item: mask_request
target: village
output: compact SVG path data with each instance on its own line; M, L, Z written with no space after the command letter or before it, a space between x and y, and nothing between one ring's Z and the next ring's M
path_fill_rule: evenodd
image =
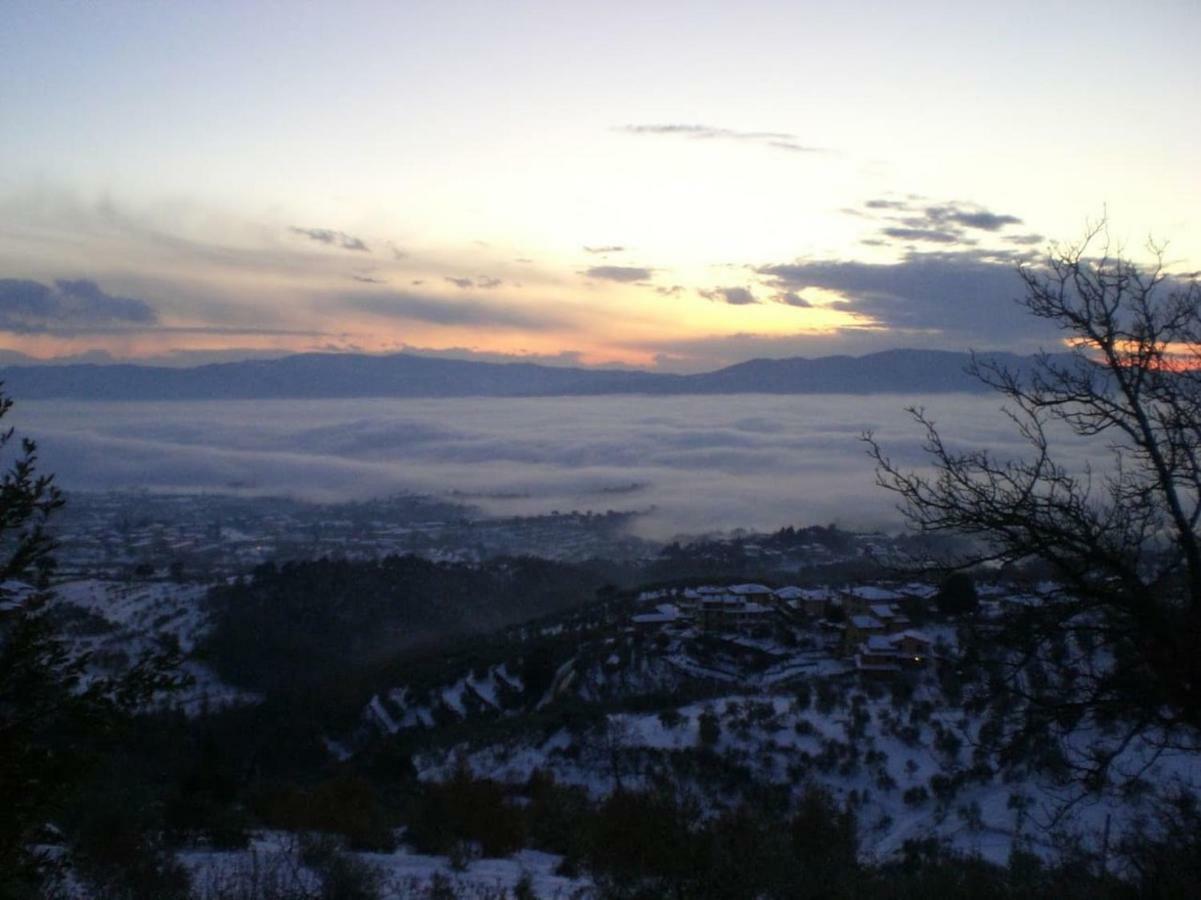
M936 641L929 632L915 626L910 613L929 619L938 590L934 585L913 582L891 587L869 584L837 588L826 586L805 588L794 586L775 588L755 583L660 589L642 592L637 599L639 607L651 609L631 615L629 624L638 631L739 637L804 636L819 643L830 655L846 661L863 676L889 678L907 669L923 669L938 657ZM984 589L990 596L1000 593L999 587Z

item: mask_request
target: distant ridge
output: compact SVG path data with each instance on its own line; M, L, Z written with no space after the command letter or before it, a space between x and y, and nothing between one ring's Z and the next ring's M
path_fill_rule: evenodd
M568 396L615 394L681 395L686 394L931 393L987 390L965 371L970 355L951 351L891 350L858 357L834 356L816 358L756 359L708 373L677 375L633 371L554 367L525 363L491 363L407 355L301 354L276 359L210 364L187 369L123 364L101 365L89 364L0 367L6 391L23 399L68 399L106 401L181 401L185 400L491 396L498 397ZM979 356L1021 370L1028 367L1032 358L1008 354L983 354Z

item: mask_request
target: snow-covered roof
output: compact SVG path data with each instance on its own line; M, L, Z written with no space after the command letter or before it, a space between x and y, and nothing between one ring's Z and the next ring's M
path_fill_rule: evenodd
M869 635L862 646L873 652L885 652L889 653L894 652L893 642L886 635Z
M741 596L750 595L767 595L772 593L771 589L761 584L749 583L732 586L726 589L730 593Z
M901 595L895 591L887 588L883 588L875 585L860 585L847 589L845 592L860 599L878 602L887 602L899 599Z
M872 615L880 619L889 619L896 618L897 614L890 605L884 604L871 604L870 609Z
M775 590L774 593L777 598L785 600L791 600L800 599L806 597L806 591L796 586L787 586Z
M880 621L873 617L868 615L855 615L850 617L850 622L858 628L866 630L869 629L881 629L884 627Z
M747 602L742 597L731 595L718 595L714 596L706 596L702 598L702 605L706 607L725 606L741 606Z

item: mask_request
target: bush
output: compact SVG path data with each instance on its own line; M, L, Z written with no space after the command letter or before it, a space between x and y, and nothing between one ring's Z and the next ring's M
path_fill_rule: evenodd
M409 817L407 836L422 853L446 854L459 842L477 842L484 857L507 856L524 846L526 838L525 818L521 810L506 801L504 788L494 781L474 778L465 767L460 767L449 782L426 784Z
M359 776L344 776L325 781L310 789L286 788L261 797L258 804L261 816L267 824L291 831L313 831L343 836L353 850L390 851L396 846L389 817L381 805L376 791L369 782Z

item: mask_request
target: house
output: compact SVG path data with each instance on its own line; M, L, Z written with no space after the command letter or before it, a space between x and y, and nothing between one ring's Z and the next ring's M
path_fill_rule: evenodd
M744 598L749 601L761 603L770 603L774 598L773 591L764 585L751 583L730 586L725 589L725 593Z
M702 596L699 604L694 612L694 620L701 629L709 631L748 630L770 623L775 614L775 609L771 606L748 600L743 596L732 594Z
M889 639L896 650L902 664L910 667L923 666L929 659L932 652L932 643L929 637L921 631L909 629L897 634L891 635Z
M848 616L870 614L872 605L893 604L902 599L902 595L896 591L874 585L859 585L841 590L841 596L843 608Z
M890 677L900 672L901 667L896 648L887 635L870 635L858 646L855 658L856 669L862 673L871 676L883 676Z
M886 632L885 626L878 620L869 615L849 615L846 621L843 639L844 652L850 654L869 637L875 635L883 636Z
M777 601L800 614L813 618L818 618L826 615L834 599L832 590L828 587L806 588L791 586L778 589L774 593Z
M925 666L930 657L931 641L925 634L912 630L896 634L869 634L856 646L855 661L856 669L866 675L877 677L891 677L905 668L919 668Z
M881 622L888 633L895 634L905 630L911 625L911 621L892 604L876 603L869 607L868 614Z
M677 606L673 604L658 604L654 612L635 615L631 617L631 622L634 626L649 629L655 629L683 622L684 618Z

